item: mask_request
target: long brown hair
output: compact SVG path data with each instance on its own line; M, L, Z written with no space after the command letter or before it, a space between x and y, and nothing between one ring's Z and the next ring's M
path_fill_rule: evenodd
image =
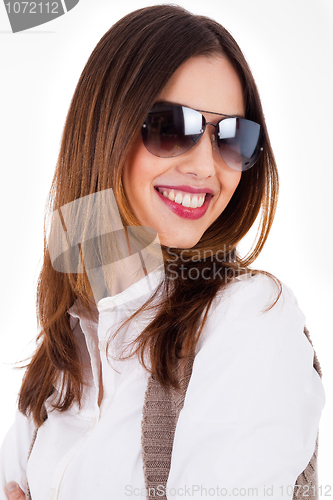
M49 212L86 195L112 188L125 226L139 225L130 208L122 182L122 172L125 161L147 114L168 80L180 65L193 56L217 54L225 55L233 65L242 83L246 108L246 117L260 124L266 133L262 156L250 170L243 172L238 187L224 211L206 231L196 246L188 250L187 277L179 273L177 279L171 279L169 248L163 248L165 276L156 293L163 289L164 294L153 320L138 337L134 353L165 387L179 385L174 370L180 359L185 360L194 350L211 305L218 292L236 276L249 271L249 267L261 251L269 233L275 212L278 190L278 175L255 82L242 52L229 32L212 19L192 14L180 7L169 5L157 5L132 12L116 23L101 39L92 53L81 75L71 102L64 128L58 160L49 199ZM55 384L62 379L62 389L54 407L65 412L75 401L80 405L84 383L79 352L69 321L68 310L77 298L87 311L93 314L90 285L86 274L59 273L52 266L45 236L44 260L37 291L37 312L40 328L37 349L26 371L19 398L19 410L25 414L31 414L39 427L43 421L45 400L54 392ZM258 238L251 252L242 259L235 248L259 217ZM194 266L198 271L207 266L224 269L223 279L191 279L191 270ZM221 248L227 249L225 263L216 257ZM144 360L144 352L149 353L150 367L146 366ZM174 265L174 255L180 256L180 249L173 248L172 252ZM138 313L151 305L149 300ZM210 259L205 258L207 249L210 253Z

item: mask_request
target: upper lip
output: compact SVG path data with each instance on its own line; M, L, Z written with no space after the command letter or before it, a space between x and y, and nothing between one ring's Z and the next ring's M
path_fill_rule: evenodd
M204 187L195 188L190 186L184 185L173 186L167 185L156 185L153 187L158 188L164 188L176 190L197 194L205 193L209 194L214 195L214 191L211 189Z

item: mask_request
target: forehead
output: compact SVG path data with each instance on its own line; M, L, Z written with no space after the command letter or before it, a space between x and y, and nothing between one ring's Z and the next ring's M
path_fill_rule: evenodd
M159 99L177 103L196 109L203 109L218 113L232 115L244 115L245 111L245 106L242 86L239 78L234 68L227 58L221 55L213 55L209 56L200 56L191 58L178 68L166 84L159 96Z

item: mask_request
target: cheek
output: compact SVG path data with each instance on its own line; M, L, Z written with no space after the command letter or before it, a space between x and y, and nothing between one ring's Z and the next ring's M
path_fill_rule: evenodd
M157 177L173 168L165 158L161 159L151 154L142 143L141 134L135 141L126 161L123 169L122 178L125 192L135 191L137 197L140 197L140 193L146 196L150 196L153 183Z
M219 178L221 190L220 197L217 207L220 216L222 212L223 212L229 203L240 181L242 172L232 171L230 172L231 169L228 167L229 171L223 175Z
M241 179L242 172L237 171L233 170L228 167L223 172L220 177L220 181L222 193L224 192L226 196L230 199L235 191Z

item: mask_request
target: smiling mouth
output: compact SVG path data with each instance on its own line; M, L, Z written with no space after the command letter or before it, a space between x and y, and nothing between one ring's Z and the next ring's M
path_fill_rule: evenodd
M162 195L169 200L183 206L184 207L193 209L202 207L204 205L206 198L208 199L212 197L212 195L204 192L195 194L178 190L165 188L155 187L156 190Z
M202 218L207 211L211 200L213 198L213 194L203 192L201 193L191 193L170 188L154 186L157 194L163 202L174 214L183 219L192 220L196 220ZM173 196L175 200L172 200ZM193 205L199 205L196 207Z

